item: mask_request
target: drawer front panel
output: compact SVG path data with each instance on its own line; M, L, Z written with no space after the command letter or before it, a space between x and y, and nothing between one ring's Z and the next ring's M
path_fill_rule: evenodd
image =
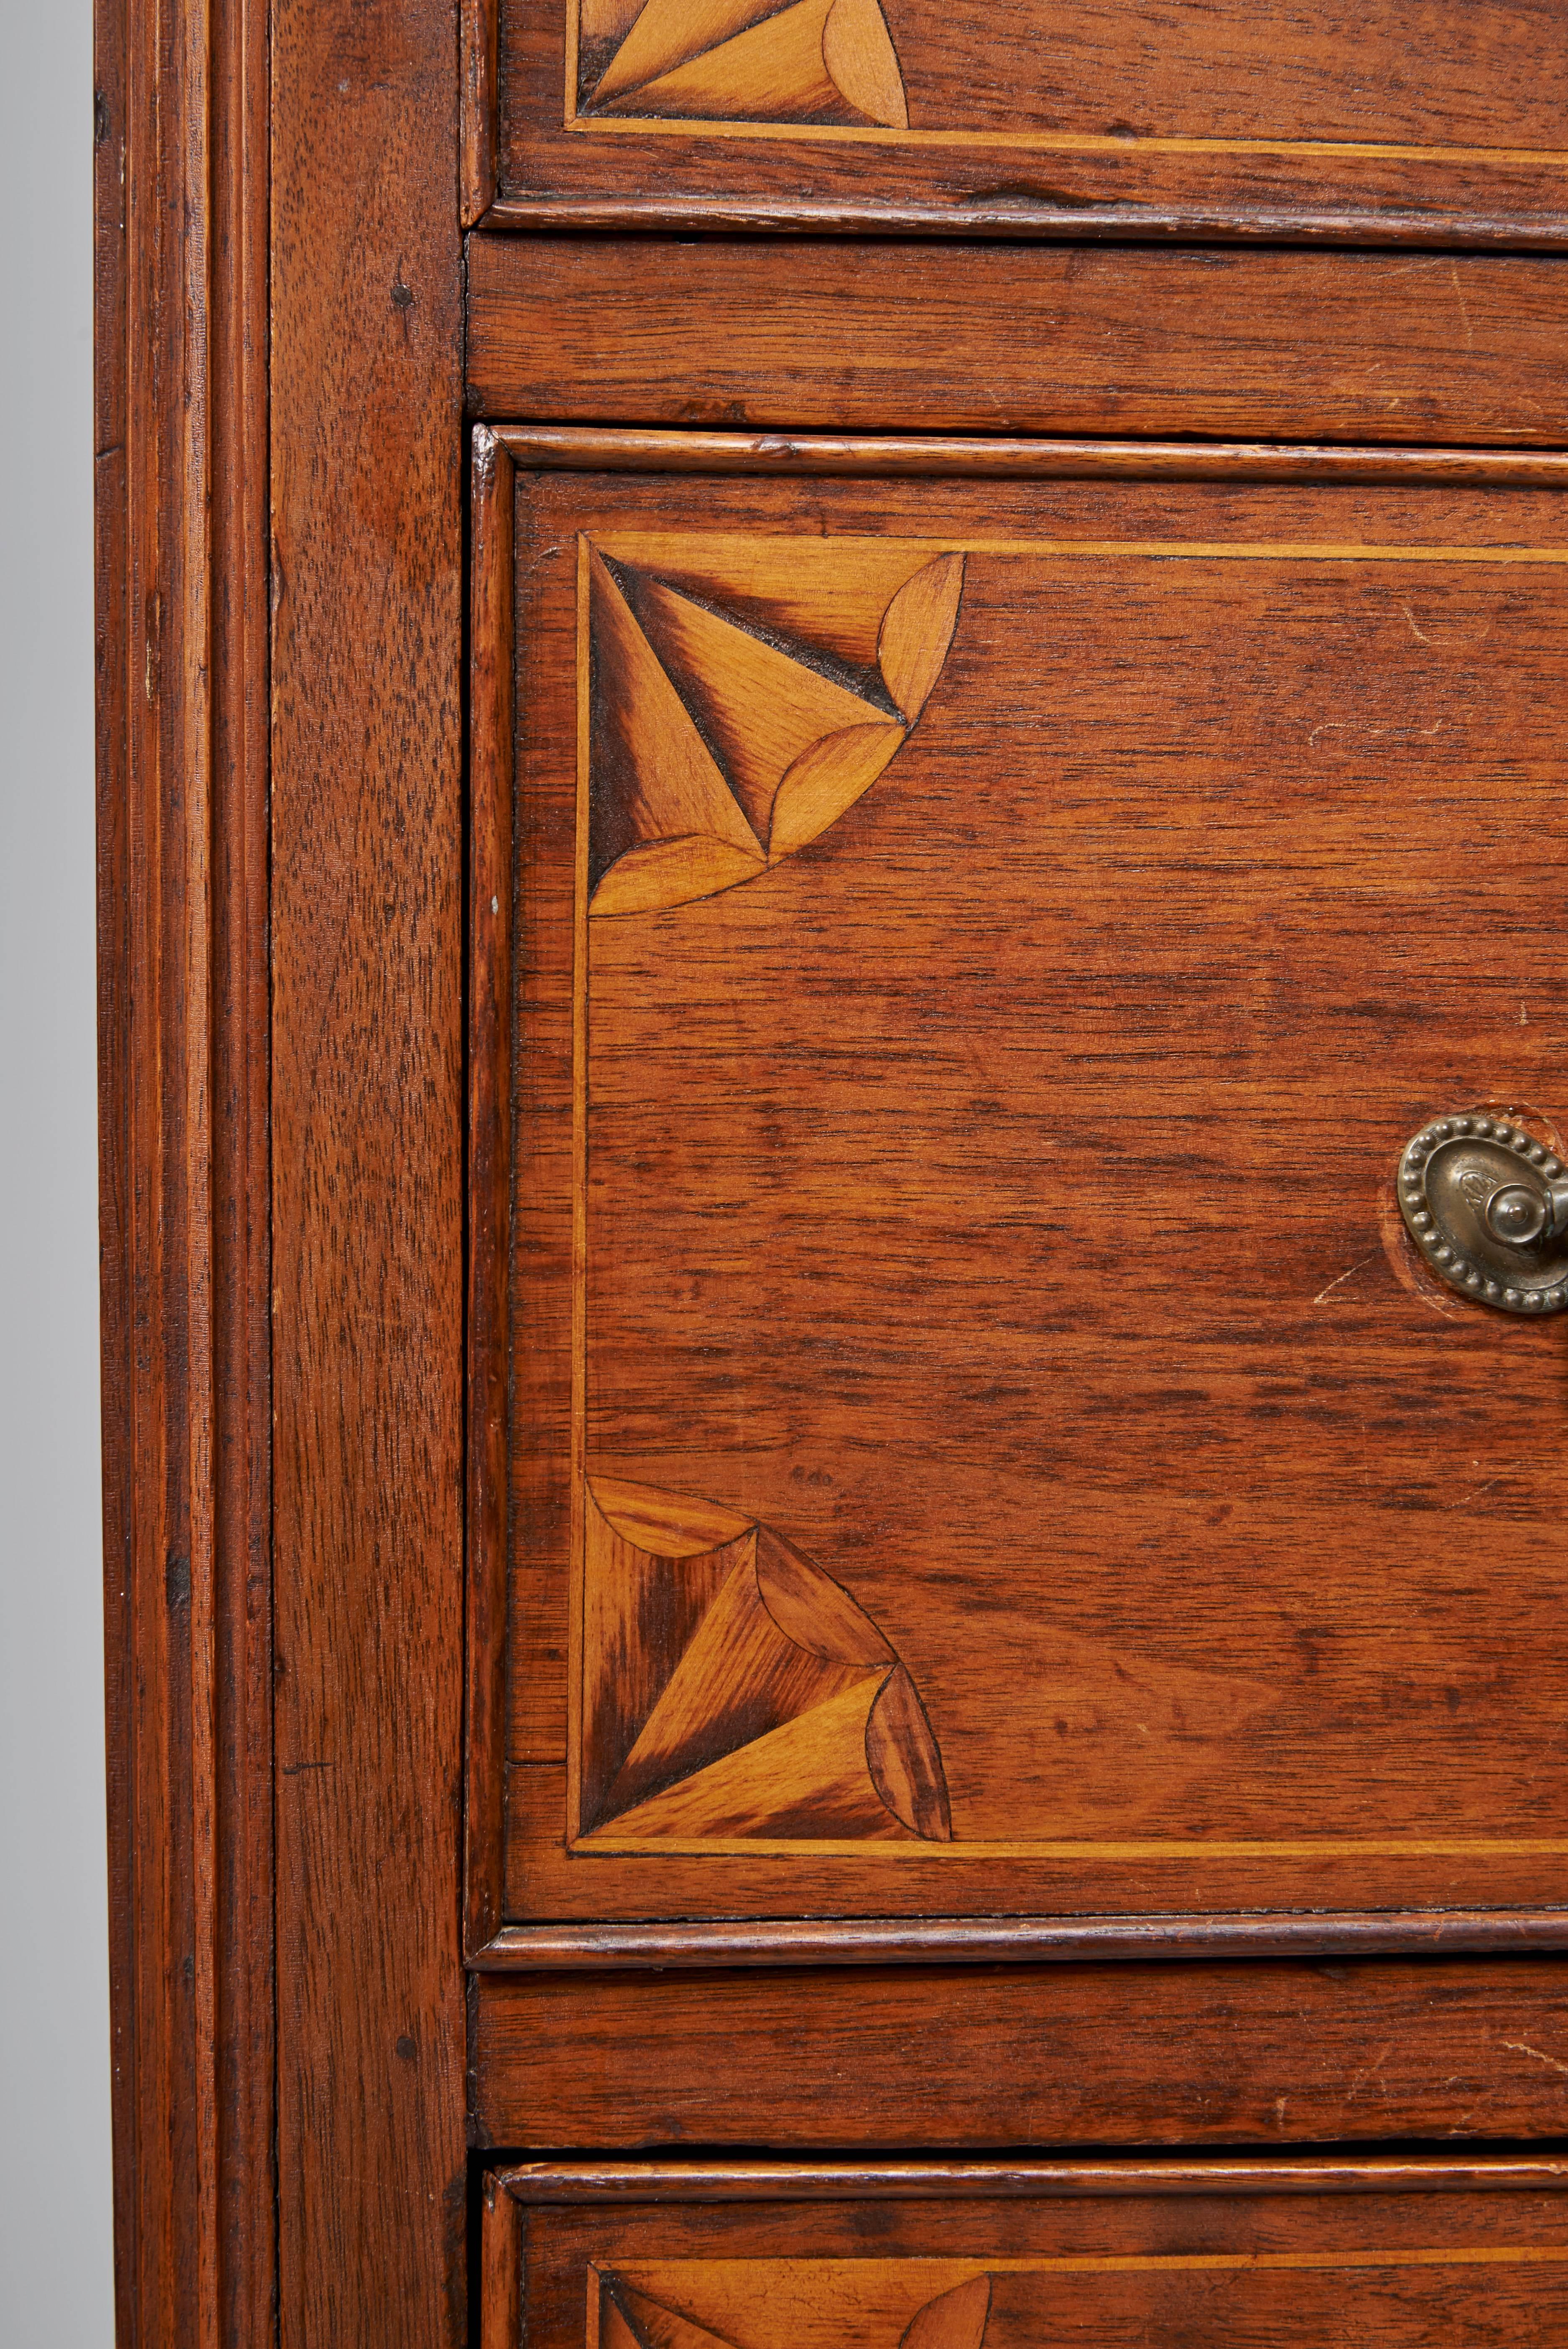
M1204 2170L1020 2168L989 2191L983 2172L872 2179L859 2196L848 2168L829 2180L759 2166L734 2178L720 2169L654 2170L611 2204L554 2199L593 2193L593 2175L524 2169L493 2176L487 2186L487 2349L510 2349L521 2333L533 2349L1028 2349L1063 2339L1103 2349L1144 2349L1149 2341L1222 2349L1334 2349L1351 2340L1383 2349L1482 2349L1556 2337L1568 2276L1568 2207L1554 2167L1446 2171L1440 2165L1301 2168L1230 2174L1218 2163Z
M769 218L780 225L894 222L959 233L1299 234L1553 241L1564 229L1563 123L1568 106L1568 62L1550 9L1502 0L1437 0L1415 13L1388 0L1357 11L1330 0L1300 8L1179 0L1157 12L1108 9L1089 0L1000 0L983 17L925 0L526 0L475 1L470 45L470 215L494 202L513 221Z
M516 678L516 719L476 701L476 1040L485 1101L475 1247L481 1595L475 1816L497 1926L817 1919L1171 1920L1553 1909L1568 1857L1561 1722L1568 1675L1553 1548L1568 1476L1556 1325L1512 1318L1437 1280L1401 1225L1394 1176L1406 1139L1448 1112L1494 1123L1551 1167L1563 1064L1560 645L1568 616L1568 523L1549 491L724 480L524 471L488 436L478 529L480 679Z

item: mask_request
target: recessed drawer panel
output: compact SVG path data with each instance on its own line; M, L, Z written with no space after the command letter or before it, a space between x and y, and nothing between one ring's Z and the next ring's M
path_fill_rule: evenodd
M794 2170L783 2166L521 2168L492 2175L485 2192L483 2349L1036 2349L1066 2341L1097 2349L1513 2349L1561 2340L1568 2262L1568 2171L1551 2162L1467 2166L1394 2162L976 2167Z
M469 217L500 194L500 216L535 222L771 220L780 225L896 224L959 233L1375 236L1378 239L1559 241L1568 214L1563 191L1568 60L1554 10L1522 0L1429 0L1424 5L1173 0L1158 9L1104 6L1103 0L1000 0L983 14L920 0L469 0Z

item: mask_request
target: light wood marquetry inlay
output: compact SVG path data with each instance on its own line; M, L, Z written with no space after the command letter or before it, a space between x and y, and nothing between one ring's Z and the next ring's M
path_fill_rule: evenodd
M655 118L683 122L716 120L907 127L908 112L898 59L879 0L797 0L780 9L775 0L582 0L579 20L578 92L583 116Z
M844 1588L768 1527L686 1496L606 1477L591 1481L586 1508L583 1831L599 1842L636 1845L666 1839L949 1837L952 1827L940 1756L913 1682L876 1626Z
M965 559L903 545L712 538L653 543L625 558L583 542L590 614L591 698L589 912L593 916L645 913L703 898L750 880L825 833L877 780L899 751L942 671L959 612Z

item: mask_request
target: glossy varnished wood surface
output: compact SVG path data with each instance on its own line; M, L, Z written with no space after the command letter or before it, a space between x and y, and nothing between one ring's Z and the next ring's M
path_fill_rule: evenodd
M1559 2191L1568 2187L1568 2162L1552 2154L1275 2154L1047 2158L777 2159L769 2158L683 2158L604 2156L570 2160L546 2158L486 2168L488 2199L496 2204L502 2195L525 2207L645 2204L966 2199L1150 2198L1211 2192L1247 2195Z
M498 2171L485 2176L480 2220L481 2280L478 2322L480 2349L514 2349L522 2336L522 2251L525 2221L521 2199L507 2191Z
M1512 257L1207 251L754 239L526 238L479 232L469 241L469 397L471 411L493 419L686 426L776 431L1118 435L1553 448L1568 438L1568 401L1561 364L1568 288L1562 264Z
M507 1925L474 1950L474 1963L487 1971L623 1971L660 1972L671 1965L706 1969L799 1965L838 1967L917 1965L945 1957L973 1962L1067 1962L1089 1959L1119 1963L1143 1958L1344 1956L1359 1952L1411 1956L1558 1951L1568 1948L1568 1909L1559 1906L1537 1910L1406 1910L1211 1913L1194 1916L978 1918L935 1914L889 1918L670 1919Z
M456 22L445 9L290 5L273 16L273 520L274 544L273 936L280 2326L284 2349L333 2343L454 2343L464 2336L464 2155L458 1804L461 1721L461 471Z
M469 943L468 1371L466 1524L468 1581L464 1934L468 1952L488 1947L503 1922L506 1685L508 1365L506 1322L511 1149L510 1102L512 1036L513 594L515 474L511 459L486 428L473 434L470 502L472 560L469 695Z
M267 1268L265 266L264 12L244 5L206 16L135 1L96 10L96 364L100 1126L106 1630L118 2328L120 2340L247 2344L263 2335L274 2301Z
M593 481L525 481L520 505L519 968L512 1300L514 1528L507 1913L520 1921L758 1916L1155 1917L1166 1947L1192 1921L1289 1909L1331 1943L1329 1910L1387 1911L1392 1947L1420 1940L1408 1912L1522 1909L1516 1930L1552 1940L1560 1870L1547 1778L1560 1657L1547 1560L1555 1448L1518 1458L1517 1410L1551 1419L1556 1338L1431 1294L1379 1208L1400 1141L1443 1098L1545 1099L1556 1060L1548 803L1521 742L1538 734L1563 538L1557 502L1526 493ZM663 677L676 676L757 815L753 699L872 763L835 784L816 833L758 845ZM847 660L875 619L903 718L734 629L773 595ZM943 630L909 686L889 628L940 577ZM1093 1205L1107 1185L1140 1206L1136 1275L1122 1282ZM1477 836L1470 776L1490 779L1486 881L1453 864L1451 807ZM732 707L719 669L732 638L769 667ZM948 1077L971 1050L1006 1061L1007 1082ZM626 789L632 830L598 832L603 797ZM1483 1623L1467 1597L1483 1554L1494 1606ZM659 1594L689 1588L694 1615L664 1627Z
M836 2152L1131 2145L1365 2145L1381 2139L1560 2138L1568 2128L1568 1992L1559 1964L1524 1959L1332 1963L1143 1964L1125 1967L939 1967L895 1972L667 1973L656 1985L608 1973L475 1979L471 2014L472 2112L480 2146L583 2149L693 2145Z
M496 188L499 72L499 26L497 0L460 0L459 26L461 93L460 216L463 228L474 226L494 202Z
M542 2348L734 2349L833 2349L846 2339L882 2349L995 2349L1067 2336L1109 2349L1134 2349L1150 2340L1328 2348L1350 2338L1390 2349L1439 2338L1458 2349L1484 2349L1553 2326L1568 2255L1568 2209L1558 2181L1489 2176L1484 2164L1461 2179L1435 2163L1398 2181L1368 2170L1349 2192L1346 2177L1306 2165L1253 2173L1240 2195L1229 2189L1222 2163L1178 2179L1153 2165L1102 2166L1077 2183L1068 2164L1029 2183L1019 2174L989 2198L977 2178L954 2198L934 2174L897 2201L866 2201L841 2172L830 2195L810 2169L748 2176L738 2195L721 2162L707 2170L650 2165L640 2197L599 2206L561 2196L570 2172L504 2171L486 2185L487 2342L500 2346L514 2316Z
M494 438L523 469L679 474L926 479L1209 481L1212 481L1561 488L1568 485L1568 455L1556 451L1403 449L1186 440L1017 439L1004 436L774 434L535 424L496 427Z
M531 226L717 221L1014 235L1358 238L1364 242L1557 243L1568 223L1561 186L1563 67L1549 10L1506 5L1292 8L1179 0L1155 21L1094 5L1007 0L981 15L921 0L799 0L788 10L737 0L693 13L670 0L500 1L498 84L470 95L496 145L500 200L491 217Z

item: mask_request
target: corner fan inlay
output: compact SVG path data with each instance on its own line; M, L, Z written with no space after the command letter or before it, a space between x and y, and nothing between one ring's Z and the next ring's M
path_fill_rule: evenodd
M590 647L590 914L594 916L654 912L714 895L757 877L827 831L878 780L906 740L941 674L953 638L964 582L964 559L893 541L693 538L664 539L624 557L605 546L585 545Z
M598 2349L738 2349L765 2338L771 2345L784 2331L782 2323L768 2323L767 2312L755 2306L744 2282L727 2290L720 2263L715 2263L698 2297L726 2302L746 2296L732 2316L727 2304L717 2317L721 2329L686 2312L690 2301L680 2288L691 2265L684 2270L636 2269L634 2283L626 2273L599 2273ZM984 2349L992 2301L992 2278L984 2273L944 2292L923 2306L901 2331L878 2329L869 2311L864 2329L857 2323L853 2337L858 2349Z
M913 1679L876 1625L844 1588L768 1527L736 1512L687 1496L601 1475L587 1486L581 1832L587 1840L952 1838L948 1798L939 1752Z
M577 99L581 114L702 119L785 121L908 128L908 111L898 58L878 0L800 0L781 8L775 0L580 0Z

